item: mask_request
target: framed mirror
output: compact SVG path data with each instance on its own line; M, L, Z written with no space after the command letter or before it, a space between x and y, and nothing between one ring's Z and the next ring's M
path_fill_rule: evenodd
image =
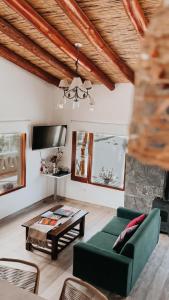
M26 164L25 160L26 142L26 134L24 133L4 133L6 134L0 133L0 195L4 195L5 194L16 190L22 188L26 186Z
M116 136L109 134L94 133L84 132L73 132L72 137L72 180L83 182L105 187L121 190L124 190L125 164L125 150L126 138L121 136Z
M72 179L83 182L88 182L88 178L89 168L88 164L89 158L89 149L91 137L90 133L86 132L73 132L72 139Z

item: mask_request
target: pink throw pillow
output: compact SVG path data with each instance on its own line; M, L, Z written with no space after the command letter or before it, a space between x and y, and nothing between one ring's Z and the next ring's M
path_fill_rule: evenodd
M135 225L138 225L142 223L146 216L147 215L143 214L133 219L127 224L126 228L129 228Z

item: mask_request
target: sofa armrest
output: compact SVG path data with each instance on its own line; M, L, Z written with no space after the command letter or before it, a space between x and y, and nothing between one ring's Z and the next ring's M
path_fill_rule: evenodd
M151 211L133 235L125 245L121 252L122 255L129 257L133 259L133 265L132 286L133 286L152 252L158 242L159 237L160 219L160 210L156 208L155 208L151 210Z
M129 219L131 220L135 218L136 217L140 216L143 212L140 212L132 210L126 209L128 208L119 207L117 210L117 216L123 218Z
M124 296L128 295L131 287L132 267L133 261L132 259L116 253L112 251L112 252L101 249L94 246L88 243L80 242L74 246L73 271L73 275L87 281L88 282L97 286L101 287L110 291L116 292Z

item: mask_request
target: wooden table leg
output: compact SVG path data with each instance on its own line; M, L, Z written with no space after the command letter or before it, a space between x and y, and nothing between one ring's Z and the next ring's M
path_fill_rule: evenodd
M30 228L26 227L26 250L31 251L32 249L32 247L31 243L27 242L28 235L29 229Z
M80 231L79 235L82 236L84 236L85 224L85 216L81 219L80 226Z
M52 238L52 247L51 258L52 260L56 260L58 256L58 239L54 238L53 240Z

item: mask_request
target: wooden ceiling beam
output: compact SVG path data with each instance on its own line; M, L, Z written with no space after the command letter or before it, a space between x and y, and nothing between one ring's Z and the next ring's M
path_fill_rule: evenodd
M74 72L65 65L59 61L52 55L30 39L30 38L21 32L12 25L2 18L0 16L0 31L2 32L10 38L29 51L51 66L56 69L61 73L67 78L73 78L77 74Z
M49 83L54 85L58 86L59 83L59 79L53 76L35 65L30 62L19 55L15 53L1 44L0 45L0 56L13 63L17 65L27 71Z
M123 0L123 4L126 11L137 32L143 37L145 32L146 32L148 24L148 21L144 14L144 12L138 0Z
M134 83L134 72L113 49L111 49L109 45L105 42L101 36L87 16L76 2L75 0L55 0L67 15L70 19L86 37L96 48L98 50L107 58L117 66L120 71L124 74L127 79L133 83Z
M3 1L30 22L42 33L55 44L58 48L64 52L74 60L77 60L78 52L78 51L75 46L74 46L63 36L50 24L34 9L24 0L5 0ZM81 52L79 54L79 63L82 67L93 75L98 81L102 83L106 86L111 90L115 89L115 85L109 77L102 71L87 57Z

